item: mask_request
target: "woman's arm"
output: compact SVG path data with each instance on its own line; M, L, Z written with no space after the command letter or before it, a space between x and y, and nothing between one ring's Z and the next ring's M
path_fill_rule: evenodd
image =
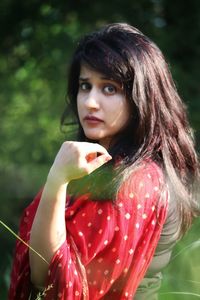
M65 142L58 153L48 175L47 179L35 217L31 231L30 242L30 246L42 255L49 264L52 257L64 242L66 238L65 214L66 191L68 182L73 179L81 177L91 172L106 162L111 159L105 148L97 144L74 142ZM39 286L43 286L47 275L48 265L39 258L36 254L31 251L29 253L30 258L31 278L34 285Z
M44 257L47 262L50 262L52 257L58 248L62 245L66 238L65 219L65 212L66 190L67 184L57 185L49 180L47 180L42 195L40 202L33 224L31 231L30 242L30 246L38 252ZM30 252L30 257L31 277L32 281L35 286L44 286L46 276L48 269L48 264L42 261L40 257L31 251Z

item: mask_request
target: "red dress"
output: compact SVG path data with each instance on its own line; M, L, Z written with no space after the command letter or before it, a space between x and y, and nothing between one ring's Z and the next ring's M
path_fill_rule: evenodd
M133 299L136 289L146 272L153 256L166 218L168 203L168 191L163 189L163 175L161 170L155 163L151 162L138 168L126 181L122 186L118 194L115 204L108 201L103 202L91 201L88 195L80 196L70 207L68 197L66 203L66 221L67 239L53 257L50 263L45 287L48 287L44 300L60 299L64 300L75 299L89 299L93 300L102 299ZM28 248L22 242L17 241L11 277L11 283L9 293L9 300L28 300L31 290L29 259ZM20 226L20 237L29 243L30 232L35 213L40 200L41 192L24 212Z

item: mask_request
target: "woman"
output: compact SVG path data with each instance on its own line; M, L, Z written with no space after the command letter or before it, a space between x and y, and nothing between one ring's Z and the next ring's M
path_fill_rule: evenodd
M78 127L78 142L64 142L59 151L49 172L45 186L30 206L25 210L20 227L20 237L45 258L45 262L22 242L17 242L16 251L12 272L9 299L34 299L34 289L42 290L45 299L155 299L160 283L160 271L169 263L172 247L191 225L193 217L199 214L198 206L194 196L193 187L199 175L199 166L184 106L176 90L167 65L161 52L156 45L138 30L126 24L112 24L84 37L80 42L73 57L69 74L68 91L68 99L77 119ZM64 126L69 104L61 120Z

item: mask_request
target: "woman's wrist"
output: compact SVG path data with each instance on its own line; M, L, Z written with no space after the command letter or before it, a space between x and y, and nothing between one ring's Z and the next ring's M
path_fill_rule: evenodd
M46 180L46 184L44 185L48 185L48 186L51 190L57 189L55 190L62 188L66 188L68 184L68 181L64 177L59 174L55 174L50 170L49 174L48 175Z

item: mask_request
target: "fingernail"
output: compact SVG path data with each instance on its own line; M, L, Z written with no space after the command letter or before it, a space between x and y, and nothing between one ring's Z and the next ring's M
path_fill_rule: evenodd
M112 159L112 156L107 156L106 159L106 161L108 161Z

